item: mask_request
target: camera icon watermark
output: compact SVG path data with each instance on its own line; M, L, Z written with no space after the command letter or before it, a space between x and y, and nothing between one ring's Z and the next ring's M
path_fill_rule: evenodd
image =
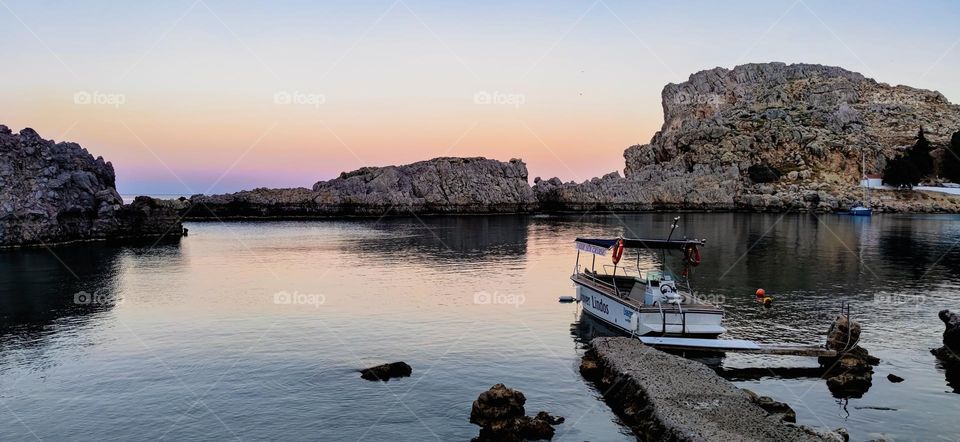
M277 91L273 96L273 102L277 105L294 105L311 106L317 108L326 103L326 98L324 94L314 93L309 93L298 91L288 92L290 91Z
M313 306L314 308L318 308L325 303L325 295L319 294L301 293L297 291L290 292L284 291L280 291L273 294L273 303L276 305L292 305Z
M109 293L104 290L97 290L92 293L80 290L73 295L73 301L75 305L86 305L105 306L118 305L123 303L123 299L118 297L112 293Z
M117 108L126 103L126 99L125 95L117 93L108 93L97 91L78 91L73 94L74 105L102 105L111 106Z
M480 291L473 294L473 302L477 305L510 305L517 307L525 303L526 299L524 295L520 294L508 294L496 292L492 292Z
M486 91L479 91L474 94L473 98L474 104L481 105L505 105L517 108L526 103L526 97L522 94L508 93L497 91L490 92Z

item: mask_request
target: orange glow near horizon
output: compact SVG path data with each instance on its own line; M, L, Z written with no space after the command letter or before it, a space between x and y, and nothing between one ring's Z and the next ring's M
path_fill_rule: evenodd
M844 67L884 82L937 90L955 102L960 98L960 85L955 81L960 59L952 54L958 8L950 3L926 4L922 9L893 4L872 4L870 28L850 18L860 16L860 6L808 0L799 8L761 0L697 5L620 2L491 2L450 4L422 1L257 3L179 0L159 4L103 2L96 6L12 0L0 12L0 34L6 42L4 88L0 89L0 122L15 131L32 126L43 138L74 141L114 164L121 193L158 194L221 193L253 188L307 186L359 167L403 164L443 156L481 156L499 160L524 159L530 176L578 181L624 169L623 149L648 142L662 124L661 89L700 70L756 62L818 63Z

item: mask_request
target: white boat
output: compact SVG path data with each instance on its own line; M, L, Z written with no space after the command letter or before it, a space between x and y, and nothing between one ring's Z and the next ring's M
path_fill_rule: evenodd
M722 307L698 300L689 283L689 278L685 278L685 284L681 285L664 269L641 272L639 255L645 251L668 250L680 250L684 255L685 264L692 266L698 264L700 259L699 250L704 244L703 240L682 240L632 239L625 238L601 239L577 238L575 243L578 251L575 270L571 278L576 287L576 298L582 307L582 311L623 332L635 335L677 336L703 338L715 338L727 330L722 326L723 312ZM620 257L628 250L635 250L638 254L635 268L629 265L619 266ZM596 271L596 255L605 256L609 253L613 261L613 266L601 265L605 272ZM594 255L589 268L580 264L581 251ZM612 268L612 272L607 273L605 268Z

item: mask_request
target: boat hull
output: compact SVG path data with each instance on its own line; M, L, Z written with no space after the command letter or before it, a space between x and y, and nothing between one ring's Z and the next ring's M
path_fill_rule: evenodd
M726 331L721 325L723 314L721 310L703 310L689 309L682 313L672 305L662 311L656 306L643 306L639 308L586 285L576 284L577 296L584 312L623 332L638 335L655 335L712 338Z

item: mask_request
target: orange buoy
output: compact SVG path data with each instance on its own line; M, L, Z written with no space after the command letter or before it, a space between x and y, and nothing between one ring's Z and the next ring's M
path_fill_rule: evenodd
M758 288L756 291L756 297L761 298L765 296L765 290L762 288Z

